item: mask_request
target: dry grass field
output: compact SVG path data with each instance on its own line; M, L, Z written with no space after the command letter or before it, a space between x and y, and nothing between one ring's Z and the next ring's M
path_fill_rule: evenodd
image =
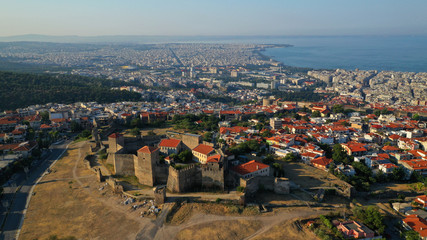
M294 219L289 221L286 221L279 224L271 228L271 229L260 236L259 236L253 239L256 240L274 240L278 239L285 240L306 240L310 239L311 240L318 239L316 235L311 231L305 227L301 225L302 229L299 229L296 224Z
M177 234L176 239L179 240L185 240L189 239L198 240L218 240L222 239L233 240L237 240L242 239L253 234L262 227L261 221L237 220L232 221L216 221L208 223L199 224L182 230Z
M283 169L285 169L285 177L289 178L295 183L306 189L314 187L333 187L337 184L338 186L346 183L337 178L333 175L327 172L307 165L303 163L297 162L281 162L283 165Z
M168 220L169 224L176 225L182 224L189 220L193 215L198 213L215 215L228 216L256 216L260 214L258 209L254 207L248 207L244 208L239 206L237 206L211 203L183 203L177 210Z
M50 236L55 235L59 237L73 236L79 239L134 239L140 227L140 223L135 218L133 214L126 214L126 208L124 212L117 208L125 208L117 203L118 198L111 193L107 186L102 192L97 189L89 190L102 184L96 182L95 175L91 171L83 167L82 161L79 159L79 148L84 142L70 145L70 150L54 166L51 173L44 177L34 190L35 194L32 198L25 218L20 237L20 239L46 239ZM78 160L75 170L78 180L73 179L73 172L77 158ZM85 157L83 152L80 157Z

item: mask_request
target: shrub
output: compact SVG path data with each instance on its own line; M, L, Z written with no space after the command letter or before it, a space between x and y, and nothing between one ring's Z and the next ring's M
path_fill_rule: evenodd
M244 192L245 188L243 186L239 186L235 189L239 192Z

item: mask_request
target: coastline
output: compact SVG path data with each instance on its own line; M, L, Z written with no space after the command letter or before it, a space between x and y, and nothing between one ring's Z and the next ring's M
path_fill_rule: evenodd
M262 52L264 52L269 48L283 48L294 47L294 45L288 44L259 44L253 51L253 53L258 55L261 59L262 60L267 61L274 60L275 62L279 62L283 64L285 64L282 62L277 60L272 58L272 57L267 55Z
M263 60L274 60L274 62L279 62L284 66L306 69L317 70L333 70L341 69L351 71L358 70L369 71L373 70L381 72L421 73L427 73L427 59L425 56L414 59L395 56L406 49L397 49L396 53L392 53L387 49L378 49L374 47L372 50L368 48L364 48L356 50L350 47L338 47L324 46L319 44L319 46L301 46L288 49L287 47L269 47L258 51L257 54L261 56ZM272 50L274 48L279 50Z
M316 69L308 67L303 67L288 65L281 61L276 59L275 58L274 56L270 56L265 54L266 49L271 48L285 48L294 47L294 45L288 44L267 44L267 46L265 47L259 47L253 51L253 53L258 55L261 59L261 60L274 62L275 63L279 63L286 69L290 70L294 72L305 72ZM332 70L334 69L329 69Z

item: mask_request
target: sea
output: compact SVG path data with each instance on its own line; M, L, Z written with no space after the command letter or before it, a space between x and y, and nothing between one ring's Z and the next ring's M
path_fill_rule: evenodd
M288 66L303 67L317 69L375 70L382 71L419 72L427 72L427 36L368 36L263 36L195 37L189 39L183 38L174 40L178 42L230 43L283 44L289 44L293 47L275 48L268 48L261 53Z
M263 54L283 63L284 65L317 69L341 69L352 70L356 69L365 70L393 71L410 72L427 72L427 36L345 36L343 37L291 37L280 39L274 39L280 43L284 43L293 45L292 47L280 48L270 48L265 50Z
M427 72L427 36L412 36L408 35L402 36L374 36L370 35L368 36L263 36L257 36L199 37L194 37L190 39L174 39L178 42L232 43L281 44L289 44L293 47L275 48L268 48L261 53L288 66L303 67L317 69L375 70L382 71L419 72Z

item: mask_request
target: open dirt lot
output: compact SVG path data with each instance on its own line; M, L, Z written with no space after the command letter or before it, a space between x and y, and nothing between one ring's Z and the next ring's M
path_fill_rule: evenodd
M176 239L181 240L191 239L198 240L211 240L222 239L237 240L242 239L254 233L262 227L261 221L235 220L237 221L218 221L196 225L192 227L185 229L181 231L177 234Z
M235 216L255 216L260 215L259 211L257 207L246 207L244 208L240 206L228 205L219 204L211 203L183 203L169 219L167 219L169 223L174 225L178 225L183 223L190 219L194 214L201 214L199 213L216 215Z
M27 212L21 232L20 239L46 239L53 234L59 237L73 236L79 239L134 239L140 228L140 222L135 219L135 215L131 214L126 214L130 211L127 207L118 205L119 198L113 195L107 186L103 192L92 188L99 187L100 183L97 183L93 172L84 168L82 164L75 165L76 160L84 156L85 152L79 154L79 148L85 143L78 143L72 145L62 159L60 159L52 169L52 173L46 175L36 187ZM74 166L77 180L74 177ZM83 163L80 159L77 163Z
M283 165L283 169L285 170L285 176L295 183L303 188L307 189L315 187L333 187L336 185L341 185L346 183L337 178L333 175L327 172L307 165L299 162L290 162L280 161Z
M311 231L304 226L300 226L302 227L301 229L297 227L296 223L296 219L292 219L294 220L285 221L273 227L267 232L265 233L261 236L254 238L254 240L274 240L278 239L287 240L299 240L318 239L316 235Z

